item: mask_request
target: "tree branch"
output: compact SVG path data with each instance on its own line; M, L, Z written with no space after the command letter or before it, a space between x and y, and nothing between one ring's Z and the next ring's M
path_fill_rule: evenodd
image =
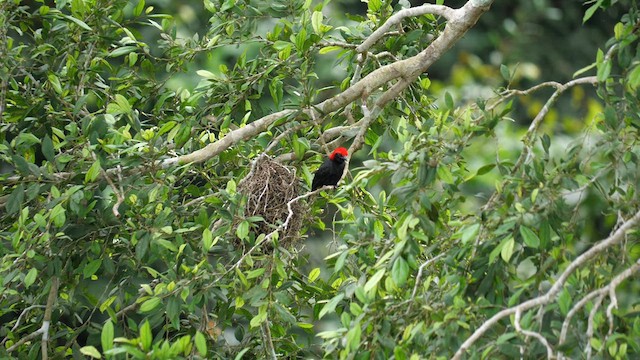
M521 321L522 310L517 308L514 321L516 331L528 337L533 337L535 338L544 345L547 351L547 358L550 359L553 357L553 350L550 345L547 339L541 334L537 332L529 330L522 329L520 321Z
M241 141L245 140L254 136L265 130L275 122L295 112L295 110L284 110L268 115L248 124L244 127L232 131L217 141L209 144L203 148L188 154L172 158L166 159L159 164L164 168L169 167L174 165L190 163L201 163L219 154L225 150Z
M419 267L419 269L411 296L409 300L409 305L407 309L406 315L408 315L412 305L414 304L414 300L417 293L418 288L421 282L422 277L424 269L429 265L445 255L447 253L442 253L428 260Z
M527 90L510 90L503 92L501 102L517 95L527 95L542 88L551 86L556 88L556 90L547 101L543 107L534 118L527 131L522 141L524 145L523 150L516 162L511 171L511 176L516 173L533 152L533 140L542 121L560 96L564 92L574 86L584 84L597 84L597 76L590 76L573 80L563 84L555 82L547 82L539 84ZM492 207L499 197L500 193L495 191L484 206L482 207L482 211L485 211Z
M504 318L514 314L518 311L525 311L534 307L544 305L551 303L562 289L567 280L573 272L600 253L623 240L626 233L635 227L640 223L640 210L632 218L628 220L607 238L598 243L582 254L570 263L559 277L556 282L545 294L526 301L518 305L502 310L483 323L472 335L467 338L456 352L452 359L459 360L466 351L482 336L494 325Z
M263 334L264 346L266 354L268 355L270 359L275 360L277 359L277 355L276 355L274 346L270 330L268 323L269 322L268 318L261 324L262 334Z
M462 7L455 10L442 6L431 5L408 9L402 14L410 14L414 12L419 15L421 11L426 14L428 9L433 13L447 17L449 21L441 35L434 40L428 47L416 56L384 66L375 70L339 94L324 101L312 108L318 108L322 114L331 113L365 96L365 98L375 90L395 79L404 79L389 90L377 101L376 106L381 108L394 98L447 51L460 38L474 25L482 14L487 11L493 0L470 0ZM294 113L294 110L282 110L259 119L242 128L231 131L226 136L192 153L168 159L161 162L161 167L168 167L176 164L195 163L203 162L219 154L230 147L238 143L254 136L265 130L278 120ZM366 129L379 112L374 109L368 119L361 124L361 129ZM360 148L361 144L351 148L355 150ZM403 18L411 15L404 15L393 20ZM376 38L372 35L367 40ZM307 112L316 110L304 110Z
M554 82L544 84L553 84L552 86L556 87L556 91L552 95L547 101L543 107L533 120L523 140L524 148L513 169L512 174L516 172L529 156L532 152L533 139L542 121L562 93L574 86L582 84L590 84L595 85L598 81L596 76L591 76L573 80L566 83L567 84L553 83Z
M398 24L408 17L416 17L428 14L432 14L444 17L446 19L450 20L455 13L455 10L449 7L443 5L426 4L416 7L401 10L389 18L382 26L377 29L360 45L355 50L360 53L366 52L372 46L390 30L393 26Z
M593 291L586 295L571 308L563 322L558 343L561 345L565 342L569 326L572 319L580 309L581 309L590 301L595 298L601 297L608 293L611 295L613 293L615 298L615 290L623 281L632 276L640 270L640 259L629 268L627 268L611 280L609 284ZM563 360L563 355L560 350L557 355L558 360ZM613 321L611 317L609 321Z
M42 325L39 329L22 338L6 350L9 354L25 343L41 335L41 341L42 359L44 360L48 359L48 352L47 348L49 337L49 329L53 307L57 297L59 284L59 280L57 276L53 276L51 279L51 285L46 304Z

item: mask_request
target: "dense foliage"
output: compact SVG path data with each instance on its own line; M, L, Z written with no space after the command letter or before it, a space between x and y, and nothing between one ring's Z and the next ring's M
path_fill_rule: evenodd
M629 278L640 270L639 215L640 55L638 45L640 15L635 2L590 1L583 21L608 11L623 15L607 26L610 36L568 83L544 83L529 90L513 90L536 79L532 58L512 59L493 66L468 53L449 65L451 76L432 80L425 72L377 112L373 103L397 83L383 84L335 111L323 113L318 104L339 94L376 70L419 54L445 31L446 18L431 14L409 17L362 54L355 48L409 2L368 0L366 14L343 17L331 2L236 0L204 0L201 15L204 28L190 34L170 13L164 14L143 1L83 0L44 2L11 0L0 2L0 356L23 358L89 356L95 358L328 358L385 359L449 358L496 313L540 297L542 301L494 321L464 352L471 358L542 358L550 356L632 358L640 356L640 285ZM351 157L349 172L337 189L308 194L312 174L330 149L357 143L361 128L364 142ZM283 114L267 127L238 141L237 134L273 114ZM212 144L219 150L193 162L173 161ZM268 205L283 212L275 218L264 212ZM595 245L607 237L613 241L600 251Z

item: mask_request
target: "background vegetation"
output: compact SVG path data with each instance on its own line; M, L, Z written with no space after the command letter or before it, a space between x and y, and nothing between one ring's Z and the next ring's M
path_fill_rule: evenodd
M638 11L636 1L566 1L494 2L488 0L444 1L445 6L421 7L400 1L207 0L194 2L102 0L3 1L0 7L0 356L19 358L338 358L348 359L491 358L634 358L640 356L640 243L637 230L640 219L638 142L640 66L638 47ZM350 167L339 188L308 193L312 175L327 153L339 145L351 148ZM405 13L382 37L373 32Z

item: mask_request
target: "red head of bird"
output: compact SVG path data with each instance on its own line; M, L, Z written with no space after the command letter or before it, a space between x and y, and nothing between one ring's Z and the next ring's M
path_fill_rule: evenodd
M347 158L348 154L348 150L346 148L342 147L338 147L330 154L329 159L333 161L343 161ZM337 159L336 155L339 155Z

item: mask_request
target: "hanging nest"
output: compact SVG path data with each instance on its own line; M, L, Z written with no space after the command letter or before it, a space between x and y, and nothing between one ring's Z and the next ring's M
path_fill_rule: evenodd
M279 229L279 245L287 246L300 238L299 232L303 222L303 217L307 210L307 205L301 200L291 203L291 215L287 206L288 202L299 195L300 185L294 169L290 169L266 156L262 156L257 159L250 172L239 184L238 189L246 198L245 216L260 216L265 220L254 224L256 235L263 233L268 234L287 221L287 217L291 216L287 224L286 228Z

